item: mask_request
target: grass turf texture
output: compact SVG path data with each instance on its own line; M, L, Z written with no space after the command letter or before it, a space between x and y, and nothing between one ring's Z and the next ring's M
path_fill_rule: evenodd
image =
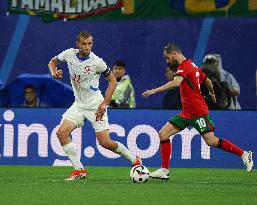
M210 205L214 204L239 205L245 204L250 205L257 205L257 172L253 172L249 174L245 170L225 169L172 169L170 179L167 183L159 180L149 179L147 183L143 184L136 184L132 183L129 177L130 167L88 167L89 174L87 179L76 181L63 181L73 169L69 167L23 166L0 166L0 204L5 205L34 204L38 205L43 204L59 204L63 205L82 204L94 204L98 205L107 204L138 204L142 205L147 204L187 204L194 205L205 204ZM150 168L150 172L156 169Z

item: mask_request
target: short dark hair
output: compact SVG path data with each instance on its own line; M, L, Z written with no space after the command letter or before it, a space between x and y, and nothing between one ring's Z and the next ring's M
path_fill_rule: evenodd
M84 31L80 32L77 36L76 41L78 42L80 39L82 37L86 39L90 37L94 37L93 36L90 32Z
M113 66L120 66L126 68L126 67L125 63L121 60L117 60L114 64Z
M170 54L171 52L175 51L181 53L182 52L179 46L174 43L168 43L164 48L163 50Z
M25 86L24 89L24 93L28 92L25 90L29 89L33 91L33 93L36 93L36 89L33 85L29 84Z
M30 84L29 84L24 87L24 91L29 88L35 90L36 90L34 86Z

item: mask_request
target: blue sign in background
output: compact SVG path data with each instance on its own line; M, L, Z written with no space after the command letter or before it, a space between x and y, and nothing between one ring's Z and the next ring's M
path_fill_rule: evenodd
M45 109L0 109L0 164L29 165L67 165L59 163L68 159L57 151L61 149L54 130L57 126L65 109ZM133 153L142 156L145 166L160 166L160 154L158 150L158 132L165 123L175 114L180 111L160 110L127 110L108 110L109 120L111 127L111 138L129 146ZM174 136L172 142L172 150L171 167L206 167L229 168L244 168L241 158L233 154L224 152L220 149L212 148L208 151L208 147L206 144L204 149L201 148L201 138L192 127L182 133ZM256 133L257 117L257 112L247 111L212 111L211 115L216 125L216 136L230 140L235 144L247 150L257 151L257 137ZM91 127L90 123L86 123L84 127L77 133L77 139L82 138L79 149L84 166L130 166L129 162L120 157L116 157L110 158L109 154L101 151L96 142L94 131ZM186 145L182 143L182 134L185 141L191 137L193 137L191 142ZM209 158L203 157L203 153L208 154L209 152ZM27 135L28 141L25 140Z

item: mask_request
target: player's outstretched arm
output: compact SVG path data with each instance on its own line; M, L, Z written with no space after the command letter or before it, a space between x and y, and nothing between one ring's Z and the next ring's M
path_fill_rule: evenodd
M54 79L61 80L63 78L63 74L62 70L58 70L57 67L57 66L59 63L59 62L56 58L52 58L48 64L48 67L51 74Z
M180 85L182 82L184 78L181 76L175 76L174 80L170 81L164 85L157 88L145 91L141 96L146 98L158 92L160 92L171 89L175 87L181 86Z

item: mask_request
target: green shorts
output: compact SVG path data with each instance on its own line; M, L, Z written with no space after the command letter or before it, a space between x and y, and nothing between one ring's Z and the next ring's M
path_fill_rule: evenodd
M192 119L188 119L181 117L183 116L177 115L176 115L172 118L171 118L169 122L173 124L178 127L178 128L182 130L186 128L187 126L191 125L202 135L206 133L214 131L215 127L215 125L213 121L211 119L209 115L209 114L196 118Z

